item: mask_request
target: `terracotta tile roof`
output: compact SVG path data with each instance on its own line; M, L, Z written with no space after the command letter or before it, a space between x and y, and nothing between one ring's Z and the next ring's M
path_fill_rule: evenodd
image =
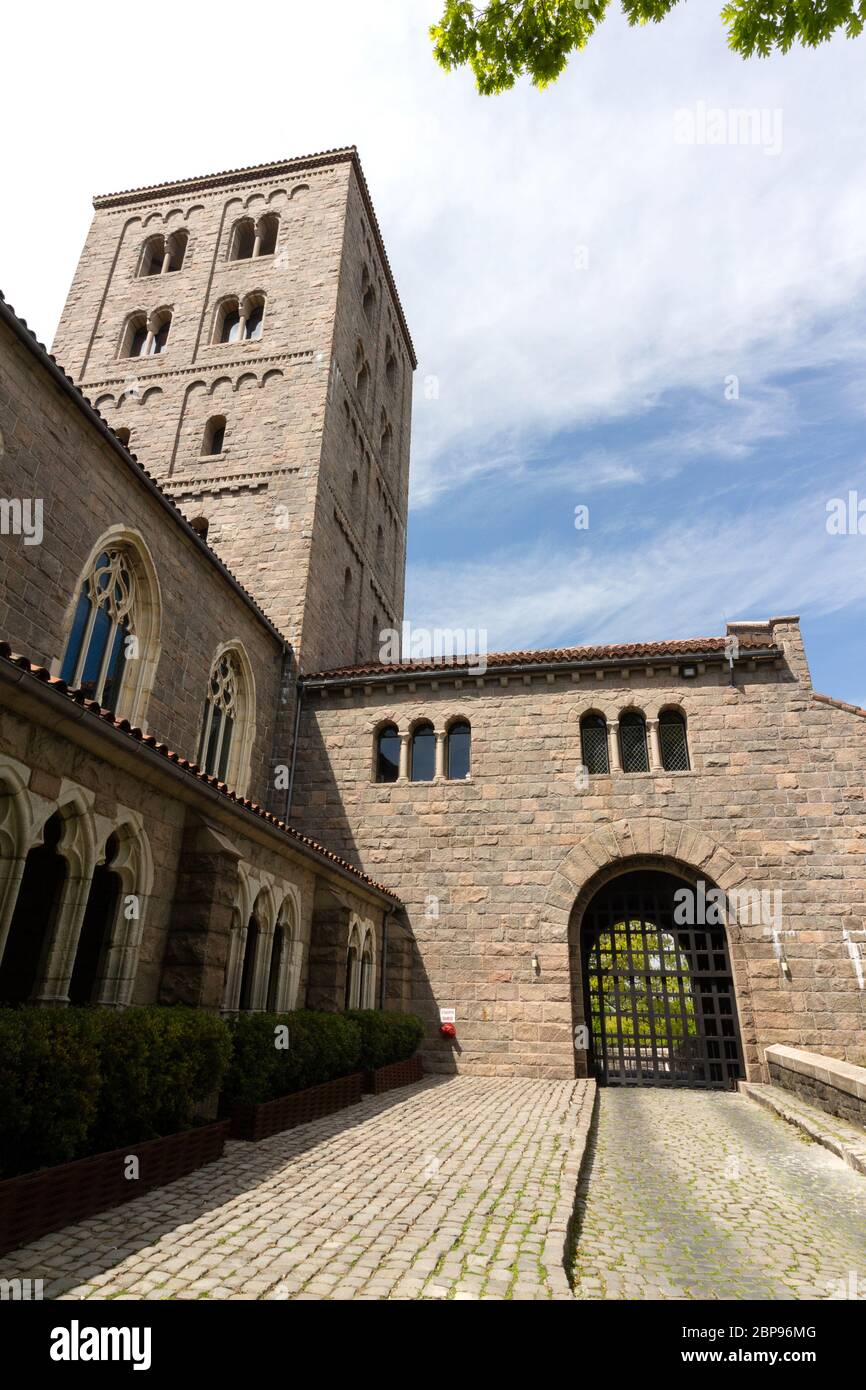
M60 383L86 416L97 425L123 459L157 496L193 541L210 559L230 582L232 587L279 641L288 645L288 640L279 630L253 597L216 553L191 525L188 519L154 476L145 469L135 454L130 451L81 389L30 329L26 321L17 315L0 290L0 319L8 324L19 338Z
M256 815L281 831L295 844L329 861L364 884L400 904L400 899L391 889L375 880L315 840L303 834L250 799L242 797L214 776L207 775L197 764L173 751L151 734L145 735L139 727L134 727L126 720L119 720L109 711L101 707L98 702L87 698L80 689L71 689L66 682L52 675L45 667L32 663L27 657L14 653L8 642L0 640L0 659L21 669L83 708L91 715L152 750L199 781L216 790L229 801Z
M839 709L845 712L866 718L866 709L816 692L812 692L812 699L823 704Z
M623 664L669 656L676 657L708 655L725 652L727 638L710 637L650 643L639 643L491 653L483 659L488 668L565 665L581 663L612 662ZM303 682L370 676L443 673L474 667L479 664L479 656L469 655L440 660L417 659L394 664L372 663L350 666L304 675ZM779 652L777 646L771 639L755 635L743 635L738 638L740 651Z
M95 208L117 206L129 201L141 201L149 197L219 186L247 181L251 177L273 174L278 177L282 172L350 161L354 165L366 207L383 262L412 361L413 368L417 366L417 357L391 268L378 220L356 146L351 145L310 154L181 179L95 196L92 201Z

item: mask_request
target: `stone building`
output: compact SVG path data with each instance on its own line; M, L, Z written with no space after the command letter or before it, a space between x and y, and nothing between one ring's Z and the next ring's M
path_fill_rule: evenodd
M725 634L695 640L380 663L381 633L402 624L413 349L356 152L349 149L99 198L50 358L6 304L0 304L0 493L0 999L117 1004L184 1001L219 1009L370 1006L411 1007L425 1018L430 1069L561 1077L590 1072L611 1083L731 1085L739 1075L764 1076L767 1045L792 1043L853 1061L866 1061L864 712L814 693L796 617L732 623ZM455 1037L438 1030L453 1014Z

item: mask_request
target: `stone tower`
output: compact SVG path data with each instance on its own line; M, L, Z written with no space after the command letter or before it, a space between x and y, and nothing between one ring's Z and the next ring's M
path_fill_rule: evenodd
M293 644L302 670L364 661L378 653L378 632L402 621L414 352L357 153L352 148L100 197L54 342L53 353L144 465L170 494Z

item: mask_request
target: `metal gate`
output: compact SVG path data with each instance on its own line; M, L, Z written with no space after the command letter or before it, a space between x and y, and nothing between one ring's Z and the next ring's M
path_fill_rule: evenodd
M674 919L674 892L691 886L669 874L649 871L624 874L599 891L586 910L581 936L586 1017L589 1025L591 1062L599 1084L731 1088L744 1073L732 975L724 926L678 924Z

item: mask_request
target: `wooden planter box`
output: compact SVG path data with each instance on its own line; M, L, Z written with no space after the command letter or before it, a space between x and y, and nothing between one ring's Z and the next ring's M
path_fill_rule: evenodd
M362 1097L363 1073L357 1072L305 1090L262 1103L233 1106L230 1112L230 1137L256 1142L280 1132L322 1117L360 1101Z
M366 1093L380 1094L395 1088L411 1084L420 1081L423 1076L422 1062L419 1053L406 1060L390 1064L364 1073L364 1089Z
M130 1200L151 1189L164 1185L222 1157L229 1124L218 1122L147 1141L0 1181L0 1255L37 1239L43 1235ZM136 1180L124 1177L128 1157L133 1155L139 1159L139 1175Z

